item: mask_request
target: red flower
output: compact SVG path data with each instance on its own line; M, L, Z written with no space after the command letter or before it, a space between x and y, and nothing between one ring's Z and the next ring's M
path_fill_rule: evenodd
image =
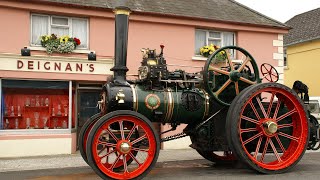
M81 43L80 39L76 38L74 38L74 40L76 43L76 45L80 45Z

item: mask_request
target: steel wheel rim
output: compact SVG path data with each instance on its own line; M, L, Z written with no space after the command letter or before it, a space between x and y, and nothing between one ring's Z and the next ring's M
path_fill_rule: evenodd
M117 179L131 179L137 177L145 172L152 162L156 155L156 140L152 130L144 121L140 119L133 116L127 115L120 115L110 119L106 122L99 128L95 134L93 139L92 150L93 158L97 166L103 173L112 178ZM114 151L118 153L117 158L113 163L103 163L101 158L98 153L97 146L100 144L99 141L100 134L114 123L119 123L121 122L127 122L134 123L134 128L131 128L130 133L126 136L122 134L120 129L121 137L116 140L117 144L110 145L111 150L109 152ZM132 152L140 150L132 146L128 154L123 154L119 149L118 144L124 141L129 144L135 144L141 142L141 140L147 140L149 146L148 150L140 149L142 152L142 150L147 152L147 156L144 162L139 162L139 160L134 157ZM140 128L145 134L136 139L132 141L131 140L127 141L125 140L128 136L132 136L133 132L135 128ZM128 166L129 166L128 161L131 158L133 158L133 162L139 166L132 170L131 168L129 171ZM115 172L117 166L123 166L123 172ZM112 132L109 131L108 133L115 141L114 135L111 135Z
M290 166L296 162L304 152L308 137L308 123L303 115L305 112L303 107L295 96L287 91L280 88L273 87L269 87L258 91L252 95L242 108L241 113L240 119L238 125L238 132L240 139L241 146L244 151L246 155L252 162L265 169L272 170L279 170L284 169ZM248 106L252 107L252 100L262 93L266 93L267 91L271 95L270 99L276 97L284 103L288 107L290 111L278 117L278 112L272 115L277 114L276 117L266 118L258 118L254 109L252 109L255 114L256 119L248 118L243 116L245 108ZM287 117L292 117L292 125L286 124L276 124L280 129L287 128L292 126L292 131L293 131L291 135L281 132L281 130L272 134L264 133L265 129L260 129L257 127L255 131L254 128L249 128L243 129L241 126L242 122L258 123L252 120L257 120L260 122L267 121L264 119L269 119L278 123ZM264 158L267 153L266 151L270 146L272 150L272 154L277 160L269 162L264 162ZM264 116L270 117L272 108L269 103L268 109L263 112L261 104L257 100L261 113L265 113ZM247 144L258 139L258 142L253 153L249 152ZM280 136L290 139L290 145L286 148L281 144ZM243 134L248 132L256 132L255 135L248 139L243 138ZM276 142L281 150L286 152L283 153L279 152L278 151L275 146ZM263 148L260 159L258 159L257 155L261 149ZM262 148L262 146L264 140L264 144Z

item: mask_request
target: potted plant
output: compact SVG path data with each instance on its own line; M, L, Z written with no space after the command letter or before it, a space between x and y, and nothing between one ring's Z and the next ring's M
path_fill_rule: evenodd
M81 44L81 40L75 37L70 37L67 35L59 37L57 35L53 34L50 35L44 35L40 37L42 47L46 48L46 52L49 54L52 54L53 52L64 53L71 53L77 46Z

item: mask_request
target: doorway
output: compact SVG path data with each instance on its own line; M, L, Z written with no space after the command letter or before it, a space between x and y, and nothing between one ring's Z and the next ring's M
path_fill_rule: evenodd
M100 99L100 94L101 90L83 90L79 89L78 92L78 96L77 117L78 121L77 126L77 139L78 139L80 131L82 127L89 118L94 115L100 112L99 108L98 108L97 104ZM78 148L78 143L77 146Z

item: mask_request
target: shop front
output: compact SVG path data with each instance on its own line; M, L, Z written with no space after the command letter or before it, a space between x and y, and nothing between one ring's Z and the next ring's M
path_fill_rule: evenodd
M1 108L0 135L0 157L36 156L41 155L64 154L70 154L76 151L78 133L77 133L88 117L98 112L97 102L100 97L100 91L108 75L111 75L110 69L113 65L112 59L104 59L96 61L88 61L88 59L59 57L35 56L29 56L25 57L16 55L0 54L0 104Z

